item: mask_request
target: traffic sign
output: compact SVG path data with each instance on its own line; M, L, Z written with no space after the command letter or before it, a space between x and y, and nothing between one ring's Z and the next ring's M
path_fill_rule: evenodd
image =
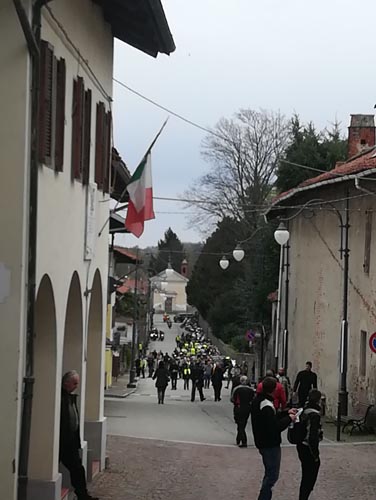
M246 333L246 339L251 342L254 340L256 335L254 331L250 330L249 329Z
M375 353L376 353L376 332L374 332L370 337L369 342L369 346L372 352Z

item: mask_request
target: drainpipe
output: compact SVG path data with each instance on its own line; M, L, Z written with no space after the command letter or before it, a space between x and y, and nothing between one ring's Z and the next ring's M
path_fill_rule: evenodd
M41 13L43 5L49 0L37 0L33 3L32 12L32 25L30 25L28 15L20 0L13 0L27 43L30 54L32 70L31 85L31 110L30 163L28 240L27 285L27 304L25 368L23 382L22 407L18 472L18 500L26 500L27 496L29 451L34 377L34 340L35 332L34 328L35 314L36 275L37 239L37 212L38 190L38 138L39 134L38 125L39 91L39 69L40 59L39 54L41 27Z
M375 191L373 191L369 190L360 185L360 180L358 177L354 179L355 181L355 187L356 189L368 194L372 195L373 197L376 193Z

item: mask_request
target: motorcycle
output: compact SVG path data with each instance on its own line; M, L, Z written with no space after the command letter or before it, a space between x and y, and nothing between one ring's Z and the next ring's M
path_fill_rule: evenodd
M161 331L159 333L159 339L160 341L164 341L164 333L165 332Z
M169 318L167 321L167 325L170 330L172 326L172 322Z

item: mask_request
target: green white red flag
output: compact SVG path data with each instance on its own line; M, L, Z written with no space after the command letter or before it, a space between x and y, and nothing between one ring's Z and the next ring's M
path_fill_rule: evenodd
M153 193L152 184L151 161L151 150L149 149L134 173L127 187L129 198L127 214L125 222L125 227L138 238L143 234L144 228L144 222L155 218L153 207Z
M127 214L125 222L125 227L138 238L143 234L144 228L144 222L155 218L153 207L153 193L152 184L151 161L151 150L162 132L167 123L167 118L146 153L133 175L126 189L129 194L129 198Z

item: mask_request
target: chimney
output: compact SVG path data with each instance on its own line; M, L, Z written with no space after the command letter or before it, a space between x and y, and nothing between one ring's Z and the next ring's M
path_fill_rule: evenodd
M351 121L348 130L348 158L355 156L368 148L375 146L376 143L375 138L375 130L374 115L369 115L357 114L355 115L351 115Z
M180 274L185 277L187 277L188 273L188 263L186 259L184 259L181 264L181 272Z

